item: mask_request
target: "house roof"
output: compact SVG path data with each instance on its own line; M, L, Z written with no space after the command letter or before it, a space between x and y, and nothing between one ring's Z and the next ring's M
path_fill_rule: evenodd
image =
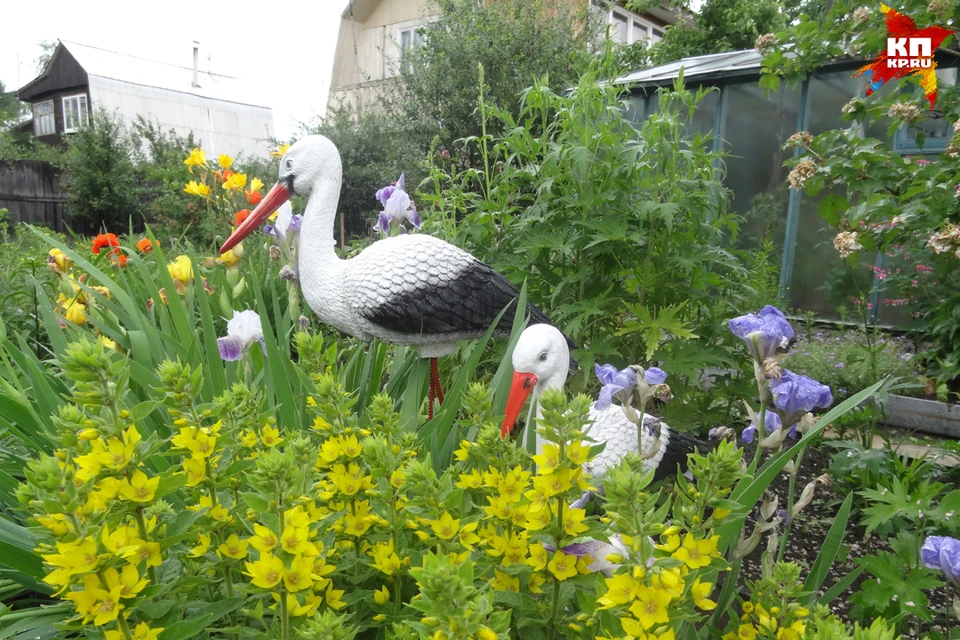
M763 55L754 49L689 57L668 63L631 72L616 79L615 84L648 85L659 85L676 79L682 67L685 79L706 76L720 76L727 77L744 73L755 73L759 71Z
M267 108L262 102L257 101L256 93L238 78L199 70L198 77L199 88L192 85L193 71L191 67L172 64L74 42L61 41L44 71L41 75L20 89L20 93L27 93L30 87L45 78L50 72L62 48L66 49L76 60L88 75L139 85L169 90L219 100Z

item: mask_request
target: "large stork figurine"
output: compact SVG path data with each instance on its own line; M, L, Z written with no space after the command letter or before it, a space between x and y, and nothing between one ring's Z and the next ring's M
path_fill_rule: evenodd
M434 396L442 403L443 399L436 358L452 353L458 341L482 337L504 307L511 306L496 327L494 336L509 336L519 293L507 279L460 248L426 234L399 235L376 241L355 257L343 260L335 253L334 226L341 187L342 169L339 152L331 141L320 135L310 135L293 144L280 161L279 180L248 217L225 242L219 252L226 252L247 236L293 195L309 195L301 226L298 270L301 290L308 305L322 322L363 340L376 338L389 343L415 347L421 357L430 359L430 386L428 414L432 419ZM547 317L529 302L526 310L534 323L550 323Z
M505 437L512 429L527 398L531 396L535 403L547 388L563 388L568 374L569 349L562 333L553 326L546 324L534 324L525 329L518 340L512 358L515 371L501 432ZM584 469L590 476L597 477L618 464L625 454L638 451L637 425L627 418L620 406L613 405L599 411L595 405L590 408L589 419L592 423L583 430L586 436L597 443L605 443L606 447L596 458L584 464ZM706 451L710 446L685 434L673 430L665 423L645 413L643 419L641 451L645 468L654 470L654 478L658 480L675 474L678 468L683 472L687 472L687 454ZM537 451L542 448L542 440L537 434Z

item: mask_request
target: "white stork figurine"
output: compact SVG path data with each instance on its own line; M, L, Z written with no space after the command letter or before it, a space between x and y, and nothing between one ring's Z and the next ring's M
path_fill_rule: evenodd
M343 171L338 150L328 138L312 134L293 144L280 161L278 182L220 248L221 254L231 249L294 195L309 195L302 222L298 258L299 281L305 300L319 319L343 332L367 341L375 337L385 342L417 348L420 356L431 360L429 415L433 417L433 396L443 401L436 360L453 352L459 340L481 338L503 308L511 305L494 331L497 337L509 336L519 293L506 278L458 247L426 234L399 235L376 241L354 258L343 260L335 253L334 227ZM532 322L550 323L546 316L529 302L526 307Z
M504 438L511 431L527 398L531 395L533 404L547 388L563 388L568 372L569 351L566 340L561 332L549 324L535 324L526 328L520 336L512 356L512 361L515 372L502 427ZM598 411L594 405L590 408L589 419L591 423L583 431L595 443L605 443L606 447L596 458L584 464L584 469L590 476L597 477L618 464L625 454L638 451L637 425L628 419L620 406L614 405ZM696 451L706 451L710 446L685 434L670 429L667 424L648 414L643 415L642 449L645 469L654 469L654 476L657 480L674 475L679 467L684 473L687 469L687 455ZM542 439L537 434L537 453L542 449ZM660 426L648 429L647 423ZM540 418L539 405L536 416Z

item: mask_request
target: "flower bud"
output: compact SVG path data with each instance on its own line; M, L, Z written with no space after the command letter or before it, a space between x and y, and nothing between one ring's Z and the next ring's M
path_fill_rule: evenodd
M245 278L241 278L239 282L233 287L232 292L233 297L236 298L242 295L245 291L246 287Z
M798 501L794 505L789 516L794 517L802 511L812 500L814 496L816 487L818 483L828 487L830 483L830 479L827 474L823 474L810 482L805 486Z
M280 248L276 245L271 245L268 250L270 259L275 262L280 263L281 259L281 252Z
M99 431L94 428L88 428L81 431L78 435L80 439L87 441L96 440L99 436Z

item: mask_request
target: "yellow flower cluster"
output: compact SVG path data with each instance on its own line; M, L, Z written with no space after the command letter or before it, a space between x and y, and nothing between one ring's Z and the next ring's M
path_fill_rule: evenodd
M670 640L675 636L672 627L667 626L671 621L670 610L681 611L689 601L699 610L708 611L716 609L716 603L708 599L714 584L701 581L699 570L710 566L714 560L720 557L717 551L718 535L698 539L688 532L681 539L679 527L666 528L661 537L662 542L655 547L657 554L647 562L631 567L622 567L620 573L605 579L606 591L598 600L599 609L617 609L624 633L637 640ZM623 543L635 551L640 551L642 541L623 535ZM669 558L672 562L665 566L657 562L659 558ZM623 558L612 558L619 563Z
M142 436L133 424L114 436L102 438L98 429L90 427L78 432L76 452L70 457L64 449L58 452L61 470L72 479L78 506L72 513L55 513L37 517L36 522L57 540L51 545L42 544L38 550L49 569L44 581L54 587L61 597L74 603L80 623L100 627L116 624L118 629L105 630L107 639L132 637L154 640L163 628L153 628L142 622L133 629L124 631L131 611L130 604L152 580L152 569L162 563L160 545L152 536L156 527L156 517L144 517L142 507L153 502L160 483L160 476L149 476L140 466ZM120 513L120 520L111 525L106 515Z
M810 613L808 609L794 602L787 604L785 611L775 605L765 609L762 603L743 602L742 613L739 625L736 632L731 631L723 636L723 640L755 640L759 638L776 638L776 640L801 640L805 637L806 629L805 619L809 617Z

